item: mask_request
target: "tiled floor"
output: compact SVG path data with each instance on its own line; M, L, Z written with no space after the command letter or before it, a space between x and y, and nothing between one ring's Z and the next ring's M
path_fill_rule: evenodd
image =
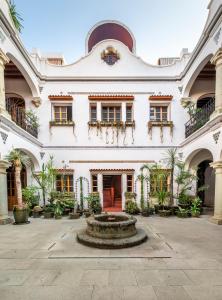
M103 300L118 299L128 300L159 299L164 300L173 299L177 300L190 299L212 300L216 299L222 300L222 227L209 223L207 217L195 219L162 218L154 216L148 218L138 217L138 227L142 227L147 233L149 237L147 242L137 247L129 249L111 250L92 249L77 243L75 238L76 232L85 226L85 219L75 220L62 219L58 220L31 219L31 224L22 226L6 225L0 227L0 300L12 300L48 300L99 299Z

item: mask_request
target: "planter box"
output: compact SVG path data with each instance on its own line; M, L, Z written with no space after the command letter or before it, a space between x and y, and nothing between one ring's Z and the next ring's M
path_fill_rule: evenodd
M44 212L43 214L45 219L48 219L53 218L54 214L53 212Z
M72 219L79 219L80 218L80 214L78 213L69 213L69 218Z
M164 217L169 217L171 214L171 210L159 210L158 212L159 216Z

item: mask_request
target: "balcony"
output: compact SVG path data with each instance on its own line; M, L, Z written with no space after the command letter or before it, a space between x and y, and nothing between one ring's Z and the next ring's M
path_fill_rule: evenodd
M213 98L209 101L203 106L200 110L195 113L185 125L185 136L186 138L193 134L195 132L206 124L209 120L212 113L214 112L215 108L215 98Z
M6 98L6 109L10 115L12 120L13 121L20 127L30 134L36 138L38 138L38 128L35 127L30 117L26 114L25 109L23 106L19 106L17 102L14 99L19 100L21 99L11 98Z

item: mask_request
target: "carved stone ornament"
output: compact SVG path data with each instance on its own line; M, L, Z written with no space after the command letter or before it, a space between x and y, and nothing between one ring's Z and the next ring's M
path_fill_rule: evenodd
M42 160L43 159L45 155L45 152L40 152L40 156Z
M32 101L32 102L35 107L39 107L41 104L41 98L39 97L34 97Z
M218 45L221 33L221 27L217 32L214 37L214 42L215 40L216 45Z
M105 61L109 66L110 64L110 66L115 64L120 58L120 56L116 49L115 49L112 47L107 47L101 54L101 59Z
M217 145L220 135L221 132L220 131L214 134L213 135L214 140Z
M5 132L0 131L0 134L2 138L4 144L6 144L6 141L8 137L8 134L4 133Z

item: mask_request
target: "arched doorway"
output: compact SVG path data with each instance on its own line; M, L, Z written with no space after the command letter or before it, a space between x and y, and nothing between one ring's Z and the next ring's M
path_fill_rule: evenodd
M197 149L190 154L186 160L186 166L191 170L196 173L196 182L194 182L194 186L196 185L197 194L200 198L202 202L202 206L208 208L212 208L214 207L215 189L215 172L213 168L209 164L213 162L213 156L211 152L207 149ZM204 186L208 188L198 191L199 188ZM208 209L205 211L208 212Z
M203 186L206 186L207 188L206 190L202 190L197 193L200 198L202 202L202 205L205 207L213 208L214 206L215 183L215 174L213 168L210 167L211 160L204 160L198 165L197 176L197 190Z
M9 211L13 210L14 205L17 205L16 185L15 178L15 171L13 165L6 170L7 172L7 183L8 201L8 209ZM26 168L23 164L21 172L21 178L22 188L26 187L27 185L27 173Z

